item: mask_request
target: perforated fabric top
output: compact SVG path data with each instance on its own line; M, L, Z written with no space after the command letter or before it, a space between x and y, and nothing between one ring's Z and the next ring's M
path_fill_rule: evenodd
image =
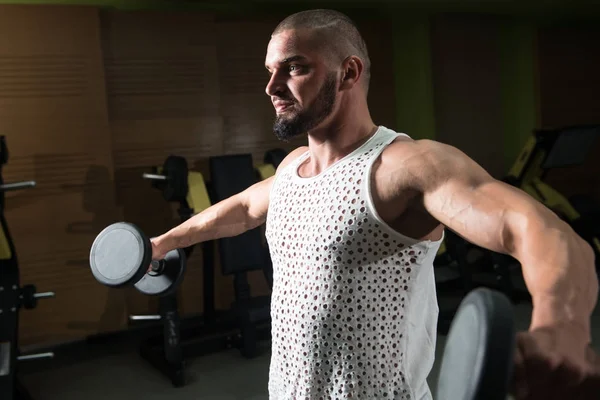
M426 379L433 364L438 311L432 263L441 241L418 241L399 234L381 220L373 206L369 189L371 166L383 149L399 135L383 126L378 131L362 146L315 177L302 179L297 173L298 166L310 155L304 154L281 171L273 185L268 213L266 234L273 262L274 284L272 298L272 358L270 368L269 389L270 399L431 399Z

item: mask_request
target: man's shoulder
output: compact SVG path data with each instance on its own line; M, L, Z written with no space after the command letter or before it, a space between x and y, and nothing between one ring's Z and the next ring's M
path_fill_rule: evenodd
M379 164L380 172L398 177L404 181L403 183L415 188L424 189L431 184L448 179L454 175L460 173L473 162L467 155L454 146L430 139L414 139L403 136L399 136L387 146L381 155Z
M382 165L391 167L400 166L404 168L411 166L423 167L427 164L440 161L448 156L455 151L455 148L434 140L428 139L416 139L406 136L400 135L393 140L381 153L381 161Z
M393 153L400 153L412 156L416 153L421 153L425 152L428 154L432 154L438 152L449 151L457 151L456 147L431 139L416 139L410 136L402 134L399 134L387 147L385 151Z

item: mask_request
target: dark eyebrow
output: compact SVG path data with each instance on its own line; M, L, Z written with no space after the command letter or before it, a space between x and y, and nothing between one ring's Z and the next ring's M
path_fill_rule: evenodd
M295 55L288 57L281 60L280 62L281 64L285 64L297 61L306 60L306 57L299 55Z
M308 59L304 56L300 55L292 55L294 56L287 57L279 61L279 64L288 64L297 61L305 61ZM268 69L270 68L266 65L264 66Z

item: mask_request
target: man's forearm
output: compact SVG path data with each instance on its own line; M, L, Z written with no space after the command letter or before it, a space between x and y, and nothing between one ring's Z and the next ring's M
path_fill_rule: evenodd
M177 248L184 248L202 242L227 237L235 236L243 233L250 228L248 218L248 214L246 208L240 200L239 196L233 196L210 207L160 236L155 239L155 243L159 250L164 253Z
M590 317L596 303L598 294L598 280L595 270L593 249L560 220L554 225L533 226L522 232L520 245L517 245L517 257L521 263L524 278L533 300L533 308L531 328L543 327L553 324L567 324L575 328L581 328L582 334L586 335L586 340L590 340Z

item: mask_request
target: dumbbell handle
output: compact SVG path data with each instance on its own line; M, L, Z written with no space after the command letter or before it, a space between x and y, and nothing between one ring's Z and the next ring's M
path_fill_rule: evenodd
M159 315L130 315L129 319L133 321L140 321L157 320L161 320L162 317Z
M168 179L167 176L163 175L155 174L144 173L143 176L144 179L155 180L159 180L163 181Z
M39 299L47 298L51 298L55 297L55 293L53 292L43 292L39 293L35 293L33 296L34 298Z
M1 184L0 187L0 192L24 189L33 187L37 186L35 181L24 181L22 182L18 182L5 184Z
M163 259L159 260L152 260L151 263L151 267L149 273L151 274L158 275L162 273L164 269L166 261Z
M51 352L47 352L45 353L32 354L28 355L18 356L18 361L23 361L39 359L46 358L53 358L55 353Z

